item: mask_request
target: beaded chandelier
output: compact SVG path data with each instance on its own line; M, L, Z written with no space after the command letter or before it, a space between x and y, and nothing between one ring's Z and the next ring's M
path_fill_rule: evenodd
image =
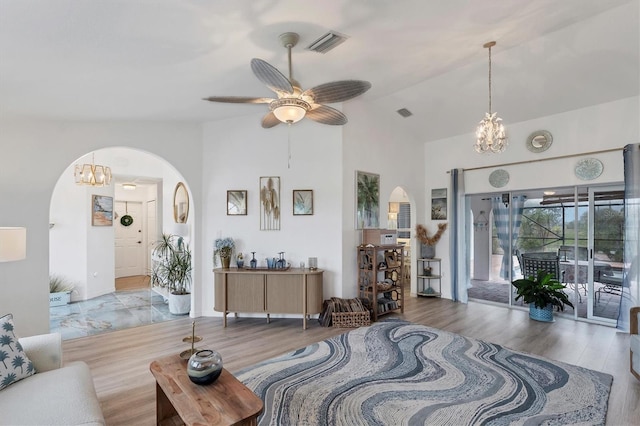
M479 124L476 131L476 141L474 147L477 153L487 153L485 152L499 153L503 152L506 148L508 141L502 119L498 117L496 112L492 112L491 81L491 48L497 44L494 40L485 44L482 46L489 49L489 112L485 114L484 118Z

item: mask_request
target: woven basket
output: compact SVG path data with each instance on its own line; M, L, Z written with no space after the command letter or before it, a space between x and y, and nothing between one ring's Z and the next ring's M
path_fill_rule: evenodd
M392 289L393 285L389 283L377 283L377 288L378 292L384 292L388 291Z
M336 312L332 313L332 326L335 328L355 328L363 326L370 326L370 315L369 311L360 311L358 312Z

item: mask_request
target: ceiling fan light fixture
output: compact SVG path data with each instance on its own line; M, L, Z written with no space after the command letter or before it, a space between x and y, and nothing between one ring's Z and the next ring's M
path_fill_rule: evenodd
M294 98L281 98L270 103L270 109L279 121L289 124L295 123L301 120L305 116L307 111L310 109L310 105L306 102L300 99Z

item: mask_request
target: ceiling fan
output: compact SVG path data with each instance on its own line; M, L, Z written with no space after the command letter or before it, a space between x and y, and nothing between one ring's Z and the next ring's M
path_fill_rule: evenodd
M370 82L358 80L346 80L327 83L302 91L299 84L292 76L291 50L297 43L300 36L296 33L288 32L280 35L280 39L284 47L288 49L289 78L287 78L273 66L263 60L255 58L251 60L251 68L256 77L270 89L276 93L278 98L226 96L213 96L203 99L212 102L235 103L269 104L269 113L262 118L262 128L270 128L282 123L293 124L305 117L323 124L336 125L343 125L347 123L347 117L340 111L323 104L328 103L343 102L365 93L371 86Z

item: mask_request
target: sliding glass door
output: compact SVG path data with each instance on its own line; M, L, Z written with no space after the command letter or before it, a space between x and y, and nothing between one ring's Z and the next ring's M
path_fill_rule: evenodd
M624 190L620 187L589 188L589 231L589 281L590 305L588 311L588 318L614 322L618 316L622 286L622 278L624 243Z
M613 323L617 316L619 306L622 271L624 204L622 187L582 187L543 189L510 193L475 195L469 196L468 204L472 210L474 234L470 269L472 273L469 291L469 298L511 305L523 306L521 301L515 301L511 281L522 277L521 266L522 256L558 259L558 279L567 285L567 291L575 308L567 307L563 315L603 322Z

